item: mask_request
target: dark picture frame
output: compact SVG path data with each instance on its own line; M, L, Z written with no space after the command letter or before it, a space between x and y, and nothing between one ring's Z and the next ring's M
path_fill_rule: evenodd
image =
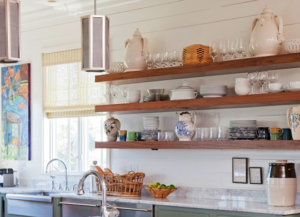
M248 158L233 157L232 160L232 183L247 184L248 182Z
M249 180L250 184L263 184L263 168L261 167L249 167Z

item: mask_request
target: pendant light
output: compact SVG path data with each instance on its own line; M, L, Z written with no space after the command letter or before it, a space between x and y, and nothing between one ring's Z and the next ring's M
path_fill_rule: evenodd
M11 63L18 62L20 59L20 0L0 0L0 63Z
M81 18L82 42L82 70L92 72L103 72L109 69L109 21L108 17L101 15L96 15L96 0L94 0L94 15L90 15L82 17Z

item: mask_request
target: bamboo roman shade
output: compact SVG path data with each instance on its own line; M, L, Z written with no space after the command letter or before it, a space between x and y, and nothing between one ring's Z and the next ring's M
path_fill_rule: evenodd
M43 64L44 94L44 110L48 118L67 117L74 117L95 115L94 106L98 104L102 104L106 103L106 99L105 95L106 91L106 85L103 83L95 83L94 78L96 74L94 73L88 73L81 70L81 49L74 49L65 51L50 53L44 53L42 58Z

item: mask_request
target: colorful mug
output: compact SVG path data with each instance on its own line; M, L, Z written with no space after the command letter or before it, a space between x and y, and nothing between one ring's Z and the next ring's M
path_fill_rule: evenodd
M270 128L270 139L273 140L281 140L282 138L283 130L280 128Z
M118 133L118 141L126 141L127 130L119 130Z
M285 140L292 140L292 136L291 129L287 128L285 128L281 130L283 130L283 132L282 139Z

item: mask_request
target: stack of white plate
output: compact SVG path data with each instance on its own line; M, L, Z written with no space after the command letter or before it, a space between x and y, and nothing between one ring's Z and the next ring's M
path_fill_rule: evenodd
M143 117L143 126L145 130L157 130L159 127L159 117L157 116L147 116Z
M205 98L214 97L221 97L227 95L227 86L225 85L201 85L200 88L200 95Z

